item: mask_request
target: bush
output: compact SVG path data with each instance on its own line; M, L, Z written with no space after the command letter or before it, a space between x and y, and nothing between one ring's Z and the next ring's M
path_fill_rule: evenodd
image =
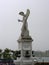
M34 65L49 65L49 63L45 62L43 63L37 63Z

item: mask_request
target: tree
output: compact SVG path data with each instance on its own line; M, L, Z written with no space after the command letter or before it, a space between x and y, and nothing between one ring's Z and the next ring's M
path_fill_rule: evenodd
M2 49L0 49L0 59L2 59Z
M16 55L16 51L12 50L10 50L12 53L12 57L15 61L17 59Z
M6 48L3 53L3 58L6 59L11 59L10 49Z

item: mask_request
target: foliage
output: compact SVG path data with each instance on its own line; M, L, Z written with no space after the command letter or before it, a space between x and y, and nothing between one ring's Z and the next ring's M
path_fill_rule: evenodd
M0 49L0 60L2 56L2 49Z
M1 60L3 56L3 59L15 59L16 61L17 57L20 57L21 55L21 51L19 50L20 51L15 50L15 51L7 48L6 47L2 53L2 49L0 49L0 58Z
M46 62L40 63L41 62L34 64L36 65L49 65L49 63L44 63Z
M6 59L11 59L11 57L10 50L7 48L6 48L3 53L3 58Z
M12 58L16 60L17 58L15 54L17 53L13 50L11 50L12 54Z

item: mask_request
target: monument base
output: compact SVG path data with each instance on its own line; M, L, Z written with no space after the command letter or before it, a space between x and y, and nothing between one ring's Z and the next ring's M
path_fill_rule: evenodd
M22 58L24 59L21 58L17 60L16 59L15 65L34 65L34 59L32 58Z

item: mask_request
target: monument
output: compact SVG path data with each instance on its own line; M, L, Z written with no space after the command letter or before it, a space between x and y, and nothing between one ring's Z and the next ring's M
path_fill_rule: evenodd
M21 50L21 56L17 62L16 61L16 65L34 65L34 61L32 55L32 42L33 40L29 34L28 25L27 19L28 19L30 12L30 10L28 8L26 14L23 12L21 12L18 14L22 16L22 20L19 19L18 21L23 23L21 30L21 33L19 39L17 40L19 45L19 50Z

